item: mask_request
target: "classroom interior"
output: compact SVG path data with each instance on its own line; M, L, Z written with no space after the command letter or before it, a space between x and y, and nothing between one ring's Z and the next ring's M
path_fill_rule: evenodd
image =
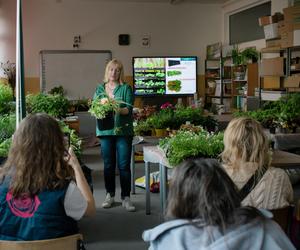
M271 100L277 99L284 93L300 92L300 75L292 75L293 54L299 60L300 33L297 24L285 34L294 34L294 41L290 36L278 38L278 32L269 39L263 37L238 43L238 49L255 48L259 56L258 61L248 65L243 79L234 79L233 66L227 66L233 62L226 62L229 56L225 55L225 48L231 50L230 16L270 2L270 15L284 14L284 9L290 8L300 2L296 0L23 0L22 5L22 17L24 64L24 85L25 95L41 93L43 86L42 80L41 51L109 51L111 58L117 58L124 64L125 80L136 90L136 85L133 58L171 57L196 57L195 91L187 94L153 95L135 95L134 108L142 110L155 104L158 110L162 104L169 102L174 105L180 102L187 106L193 105L205 109L205 114L211 115L218 121L218 130L223 130L232 118L235 111L255 110L260 107L264 95ZM100 206L105 196L103 176L103 160L100 153L99 142L95 135L95 119L86 112L72 113L72 118L67 122L83 141L82 161L92 170L93 185L97 208L96 219L84 218L79 225L88 249L147 249L147 244L143 242L141 235L144 230L155 226L163 221L163 215L165 194L151 193L143 188L136 186L136 193L132 195L132 199L137 208L137 212L125 214L119 203L113 209L105 210ZM16 15L17 1L7 0L0 0L0 62L16 62L17 17ZM277 148L293 155L284 155L289 163L283 163L278 160L278 165L287 168L292 167L288 170L294 189L294 202L298 203L300 196L300 171L296 168L300 166L300 125L292 131L271 135ZM136 134L137 143L133 148L135 152L132 157L135 166L133 175L135 179L145 176L147 171L142 157L143 147L157 145L162 136ZM215 74L211 69L216 68L224 73L230 67L230 88L225 78L219 80L219 88L208 74ZM248 89L244 103L234 91L241 82L246 82ZM266 36L263 26L277 23L273 18L258 26ZM93 91L88 97L79 92L77 100L85 100L93 97ZM147 211L147 195L151 195L151 213ZM151 170L161 174L161 170L155 163ZM209 54L212 49L217 51L215 55ZM295 69L300 69L298 60ZM268 53L265 60L263 64L263 56ZM0 75L0 79L5 79L5 75Z

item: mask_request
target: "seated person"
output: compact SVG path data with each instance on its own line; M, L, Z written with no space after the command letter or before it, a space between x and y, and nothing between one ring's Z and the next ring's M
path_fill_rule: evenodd
M28 115L20 124L13 137L12 142L7 161L0 170L0 200L1 204L0 215L0 239L5 240L24 241L56 238L78 233L78 229L77 222L84 214L91 215L95 214L95 202L93 196L84 176L79 163L72 149L67 150L64 141L64 136L58 123L55 119L45 114L35 114L33 115Z
M269 148L269 143L260 123L250 118L241 117L232 120L228 125L224 134L224 150L222 153L222 158L224 169L237 186L239 190L243 189L253 175L253 180L252 184L248 185L250 189L245 194L241 205L253 206L257 208L272 209L282 208L288 206L293 200L293 190L288 176L283 169L270 167L271 159L271 154Z
M174 170L171 182L166 213L166 217L169 221L143 233L143 238L146 242L150 242L150 250L163 249L181 250L196 249L255 249L283 249L287 250L295 248L281 229L275 222L271 220L272 214L266 210L258 210L252 207L241 207L239 194L235 185L217 161L212 159L191 159L184 162Z

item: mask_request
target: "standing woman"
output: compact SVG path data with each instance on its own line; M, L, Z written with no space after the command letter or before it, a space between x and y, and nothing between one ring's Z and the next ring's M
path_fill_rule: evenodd
M108 130L100 130L98 126L96 128L96 134L100 139L101 151L104 162L104 177L106 192L106 197L102 205L103 208L111 208L114 202L115 192L115 170L117 165L120 175L121 193L122 205L126 210L132 212L136 209L130 200L131 184L131 174L130 167L133 132L133 117L132 113L133 97L133 93L131 88L128 84L124 82L124 71L122 63L116 59L112 59L107 65L105 71L104 82L98 86L94 95L94 98L112 98L120 102L119 109L115 116L115 128Z

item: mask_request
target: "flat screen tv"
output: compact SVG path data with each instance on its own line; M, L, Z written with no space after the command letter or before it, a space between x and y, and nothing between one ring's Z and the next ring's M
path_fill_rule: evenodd
M136 96L145 96L168 95L191 95L197 92L197 56L174 56L166 57L160 56L162 57L133 57L133 70L134 92Z

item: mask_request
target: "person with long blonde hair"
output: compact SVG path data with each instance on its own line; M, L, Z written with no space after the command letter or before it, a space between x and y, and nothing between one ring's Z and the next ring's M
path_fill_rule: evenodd
M293 200L293 192L291 184L287 174L283 169L271 167L271 155L269 147L269 142L260 123L251 118L241 117L232 120L228 125L224 134L224 150L221 155L222 155L223 166L228 174L240 190L244 187L252 176L254 176L254 181L250 188L251 188L250 193L246 195L242 202L243 205L249 205L259 208L272 209L276 209L288 206Z
M0 240L37 240L61 237L73 234L78 233L77 220L81 219L83 215L91 215L95 214L95 202L93 196L77 159L72 148L68 149L65 142L64 135L57 121L49 115L40 113L38 114L32 114L23 119L13 136L12 143L8 156L8 158L0 172L0 201L1 205L0 214Z
M115 201L115 191L116 187L115 180L115 171L117 166L119 170L120 176L121 193L122 205L126 210L131 212L135 211L135 207L130 199L131 185L131 173L130 166L132 145L133 133L133 116L132 112L133 108L133 92L131 86L124 81L124 71L123 64L118 59L112 59L106 66L104 79L103 83L99 84L96 89L94 96L94 99L111 98L119 102L119 108L114 117L114 128L101 128L97 122L96 133L100 140L101 155L102 155L104 163L104 177L106 192L106 197L102 204L102 208L111 208Z

